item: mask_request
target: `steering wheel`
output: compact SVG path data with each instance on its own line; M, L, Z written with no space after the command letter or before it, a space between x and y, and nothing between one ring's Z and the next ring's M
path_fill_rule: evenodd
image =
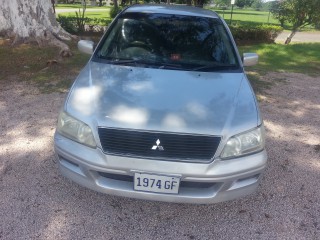
M134 41L128 44L130 45L127 47L137 47L144 48L144 49L149 51L151 52L153 51L152 47L148 44L144 42L140 41Z

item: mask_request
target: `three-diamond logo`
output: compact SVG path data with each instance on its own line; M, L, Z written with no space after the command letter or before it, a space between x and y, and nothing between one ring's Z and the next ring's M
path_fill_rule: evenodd
M153 150L157 150L157 149L161 151L165 150L164 149L163 146L160 145L160 140L158 139L157 138L156 145L153 145L151 149Z

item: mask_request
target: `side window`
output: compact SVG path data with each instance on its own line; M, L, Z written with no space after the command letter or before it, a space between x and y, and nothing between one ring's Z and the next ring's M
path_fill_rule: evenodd
M217 25L213 27L211 31L206 37L203 41L202 46L203 52L203 56L207 56L208 61L213 61L217 63L226 64L234 64L236 63L233 52L232 45L224 28L222 25Z
M228 63L229 61L227 53L226 55L225 43L222 39L221 34L223 34L224 33L220 30L222 29L217 28L214 35L215 40L212 51L212 56L215 61L221 63Z
M223 46L224 58L225 59L224 63L235 64L236 64L235 56L234 51L232 48L233 45L232 44L228 36L226 31L223 26L219 26L218 28L219 28L221 47L221 51Z
M115 41L119 38L115 36L119 35L119 30L121 29L122 21L119 20L116 25L112 28L112 30L109 34L102 47L100 51L100 55L105 56L115 57L115 56L117 49L117 41Z

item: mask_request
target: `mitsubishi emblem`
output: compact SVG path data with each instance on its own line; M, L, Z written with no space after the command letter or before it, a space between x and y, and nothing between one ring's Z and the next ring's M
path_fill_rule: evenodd
M153 150L157 150L157 149L161 151L165 150L164 149L163 146L160 145L160 140L158 139L157 138L156 145L153 145L151 149Z

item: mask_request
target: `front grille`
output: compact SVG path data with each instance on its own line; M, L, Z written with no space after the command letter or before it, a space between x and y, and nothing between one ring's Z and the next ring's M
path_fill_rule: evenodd
M220 142L221 137L204 135L198 135L182 134L162 132L149 132L137 130L106 128L99 127L98 130L101 144L104 152L113 155L124 155L136 157L176 161L201 162L211 162ZM156 143L159 138L160 143ZM157 148L153 150L152 148Z

